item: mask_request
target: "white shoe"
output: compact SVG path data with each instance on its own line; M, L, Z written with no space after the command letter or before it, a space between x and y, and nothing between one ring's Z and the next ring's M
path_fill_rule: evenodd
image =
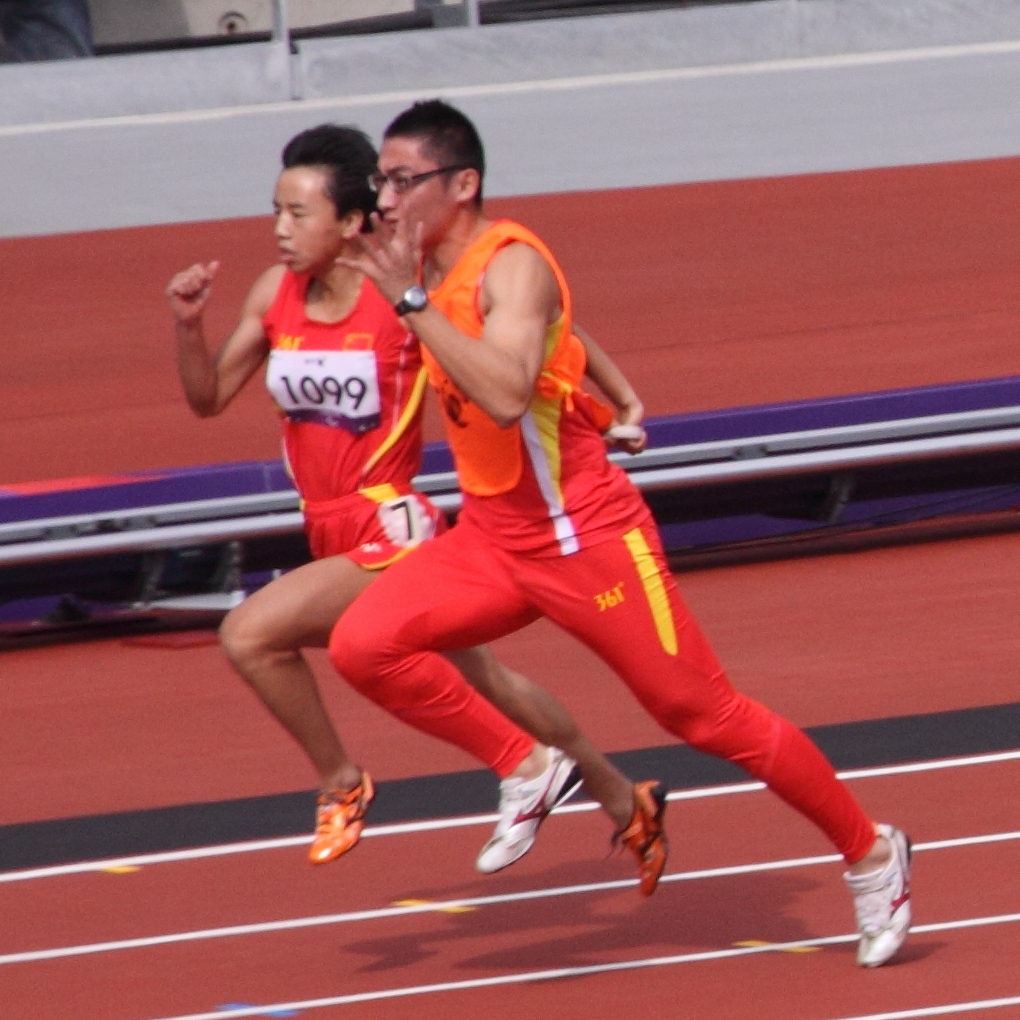
M576 763L559 749L550 747L548 767L540 776L531 780L509 778L500 782L500 819L491 838L482 849L476 861L476 869L484 873L494 873L512 864L530 850L534 843L539 826L553 809L576 792L582 781Z
M880 870L863 875L843 874L853 898L858 929L861 936L857 957L858 965L876 968L891 959L905 942L911 921L910 882L911 860L911 844L906 834L890 825L881 824L876 826L877 833L888 841L892 852L891 860Z

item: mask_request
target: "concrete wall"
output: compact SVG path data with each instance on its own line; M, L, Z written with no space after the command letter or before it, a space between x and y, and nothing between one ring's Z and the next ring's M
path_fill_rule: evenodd
M254 215L267 211L280 148L294 132L324 120L358 123L377 136L391 117L415 98L441 94L462 106L480 125L490 156L489 194L567 191L991 157L1020 154L1020 3L1010 0L765 0L737 5L302 42L290 59L281 45L265 44L0 68L0 160L6 185L0 197L0 236Z
M296 42L291 89L281 75L277 60L262 43L55 63L0 66L0 124L9 125L199 109L306 98L345 97L398 90L428 91L452 86L625 71L698 67L720 64L1020 39L1020 4L1015 0L763 0L752 2L626 15L607 15L475 28L439 29ZM187 21L182 4L159 2L166 18Z
M620 72L672 69L896 49L1020 39L1020 3L1015 0L762 0L758 2L689 8L636 15L596 16L442 32L436 31L304 42L300 45L304 95L308 98L401 90L433 90L462 85Z

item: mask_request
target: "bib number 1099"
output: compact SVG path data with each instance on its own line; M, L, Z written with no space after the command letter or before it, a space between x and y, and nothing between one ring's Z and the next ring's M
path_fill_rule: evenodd
M378 426L380 418L380 399L376 358L372 351L302 351L278 350L271 353L267 373L267 385L278 406L294 421L310 421L360 432Z
M353 409L356 413L369 390L365 379L355 376L342 380L330 375L320 378L305 374L299 379L294 379L285 374L279 377L289 399L291 406L296 407L305 404L321 407L339 408L345 400L351 403Z

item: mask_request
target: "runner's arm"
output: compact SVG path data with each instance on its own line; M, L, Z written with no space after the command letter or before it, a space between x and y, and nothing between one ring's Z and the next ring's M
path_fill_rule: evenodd
M489 263L480 296L484 324L480 341L465 336L433 305L407 317L410 326L461 391L502 427L509 427L527 412L543 362L546 331L560 315L558 285L546 261L532 247L517 242L500 250Z
M273 267L262 274L253 286L243 305L238 324L213 356L210 352L204 333L203 316L219 262L197 264L178 274L170 281L166 294L175 321L178 371L187 400L193 411L202 418L217 415L225 409L266 358L270 347L261 321L274 300L283 271L282 267Z
M478 300L484 325L480 339L474 339L459 331L432 303L403 317L405 322L434 356L456 386L501 427L509 427L523 416L529 406L544 357L544 343L547 329L560 316L560 293L553 271L543 257L530 246L516 241L497 251L487 267ZM418 269L421 263L421 225L412 238L407 221L399 221L391 232L383 228L358 237L362 254L353 258L337 258L337 264L360 270L373 281L390 302L396 304L408 287L418 282ZM379 215L373 214L373 223L380 227Z
M643 404L627 378L611 358L576 321L573 326L575 336L582 342L586 353L586 374L610 400L616 410L615 425L640 426L644 416ZM647 436L643 429L636 436L613 437L611 430L605 434L607 442L613 446L632 454L641 452L647 446Z
M643 404L628 380L612 359L576 321L573 326L574 332L585 348L587 359L586 374L610 400L617 411L617 421L622 424L639 424L644 416Z

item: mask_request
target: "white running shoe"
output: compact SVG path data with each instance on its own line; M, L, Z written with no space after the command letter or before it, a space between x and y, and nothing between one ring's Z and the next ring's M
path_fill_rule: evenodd
M482 849L476 861L476 869L484 873L494 873L512 864L529 851L534 844L539 826L556 806L566 800L580 787L582 780L576 763L559 749L550 747L548 767L540 776L531 780L509 778L500 782L500 819L491 838Z
M859 876L845 873L844 878L853 897L858 929L861 936L857 957L858 965L876 968L891 959L903 944L907 936L911 920L910 883L911 861L911 844L906 834L890 825L881 824L876 826L876 831L888 841L892 851L891 860L880 870Z

